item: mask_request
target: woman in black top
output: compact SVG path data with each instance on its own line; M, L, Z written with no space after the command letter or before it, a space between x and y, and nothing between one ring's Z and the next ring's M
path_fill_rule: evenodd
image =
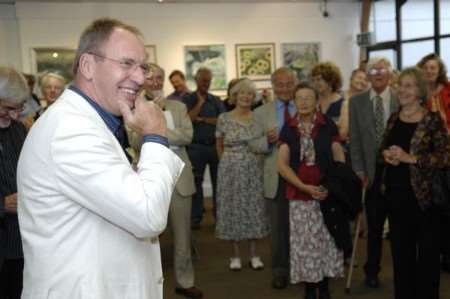
M419 69L415 68L407 68L399 75L399 92L398 96L400 111L393 114L389 120L381 149L386 164L384 182L386 196L389 202L389 217L394 273L395 299L439 299L440 264L439 257L439 212L430 200L431 196L430 188L433 170L439 167L449 166L449 138L445 127L438 114L430 112L423 106L422 101L426 95L426 89L425 82Z

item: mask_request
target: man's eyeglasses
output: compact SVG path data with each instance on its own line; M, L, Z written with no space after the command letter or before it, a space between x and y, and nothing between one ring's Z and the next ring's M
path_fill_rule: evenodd
M24 106L23 104L19 106L9 106L2 101L0 101L0 110L4 112L2 113L7 113L11 116L17 115L23 111L24 111Z
M141 64L131 59L126 58L119 60L107 57L96 53L90 52L88 53L103 59L109 60L116 63L124 70L130 73L134 72L139 67L142 71L145 76L149 75L151 71L151 67L150 64L144 63Z
M368 71L368 73L369 75L374 76L379 75L383 75L388 73L388 70L385 68L375 69L377 68L373 68Z

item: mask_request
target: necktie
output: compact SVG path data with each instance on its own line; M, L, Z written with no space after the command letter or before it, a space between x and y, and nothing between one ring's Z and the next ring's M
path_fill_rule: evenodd
M288 102L284 102L284 124L288 123L291 118L291 116L289 112L289 100Z
M380 96L376 96L375 99L375 134L377 147L379 146L382 140L383 135L384 131L384 110L382 98Z

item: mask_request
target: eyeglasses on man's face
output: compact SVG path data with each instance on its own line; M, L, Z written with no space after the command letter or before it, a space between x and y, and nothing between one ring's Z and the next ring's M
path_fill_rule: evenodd
M379 75L383 75L388 73L388 69L384 68L371 68L368 72L369 75L374 76Z
M117 64L125 71L129 73L135 72L139 67L145 76L149 75L151 71L151 67L150 64L144 63L139 63L134 60L130 58L116 59L110 58L103 55L98 54L98 53L89 52L87 53L97 57L111 61Z
M14 117L16 116L24 110L24 106L23 104L17 105L12 104L7 101L3 100L0 99L0 111L5 114L7 114L12 117Z

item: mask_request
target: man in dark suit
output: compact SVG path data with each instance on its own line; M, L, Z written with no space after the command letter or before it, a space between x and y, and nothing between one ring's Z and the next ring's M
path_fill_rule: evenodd
M217 119L220 114L225 111L222 101L217 97L209 93L209 89L212 78L212 72L208 69L203 67L198 69L195 78L197 89L196 91L183 98L183 100L188 109L188 113L193 124L194 133L192 143L188 148L189 157L193 166L193 170L195 182L196 192L193 196L192 201L192 225L194 229L199 228L204 212L202 184L206 166L209 166L211 180L213 191L213 212L215 216L215 200L218 162L218 158L215 146L215 134Z
M389 86L391 75L391 64L387 59L377 57L370 60L367 67L368 78L372 87L367 91L351 98L349 106L349 122L350 150L352 166L366 188L366 200L365 204L366 210L368 231L367 254L367 260L364 267L366 275L366 285L375 288L379 287L378 275L380 268L383 226L387 215L387 202L380 190L383 168L383 162L379 152L379 148L384 129L390 114L397 109L397 102L396 97Z

